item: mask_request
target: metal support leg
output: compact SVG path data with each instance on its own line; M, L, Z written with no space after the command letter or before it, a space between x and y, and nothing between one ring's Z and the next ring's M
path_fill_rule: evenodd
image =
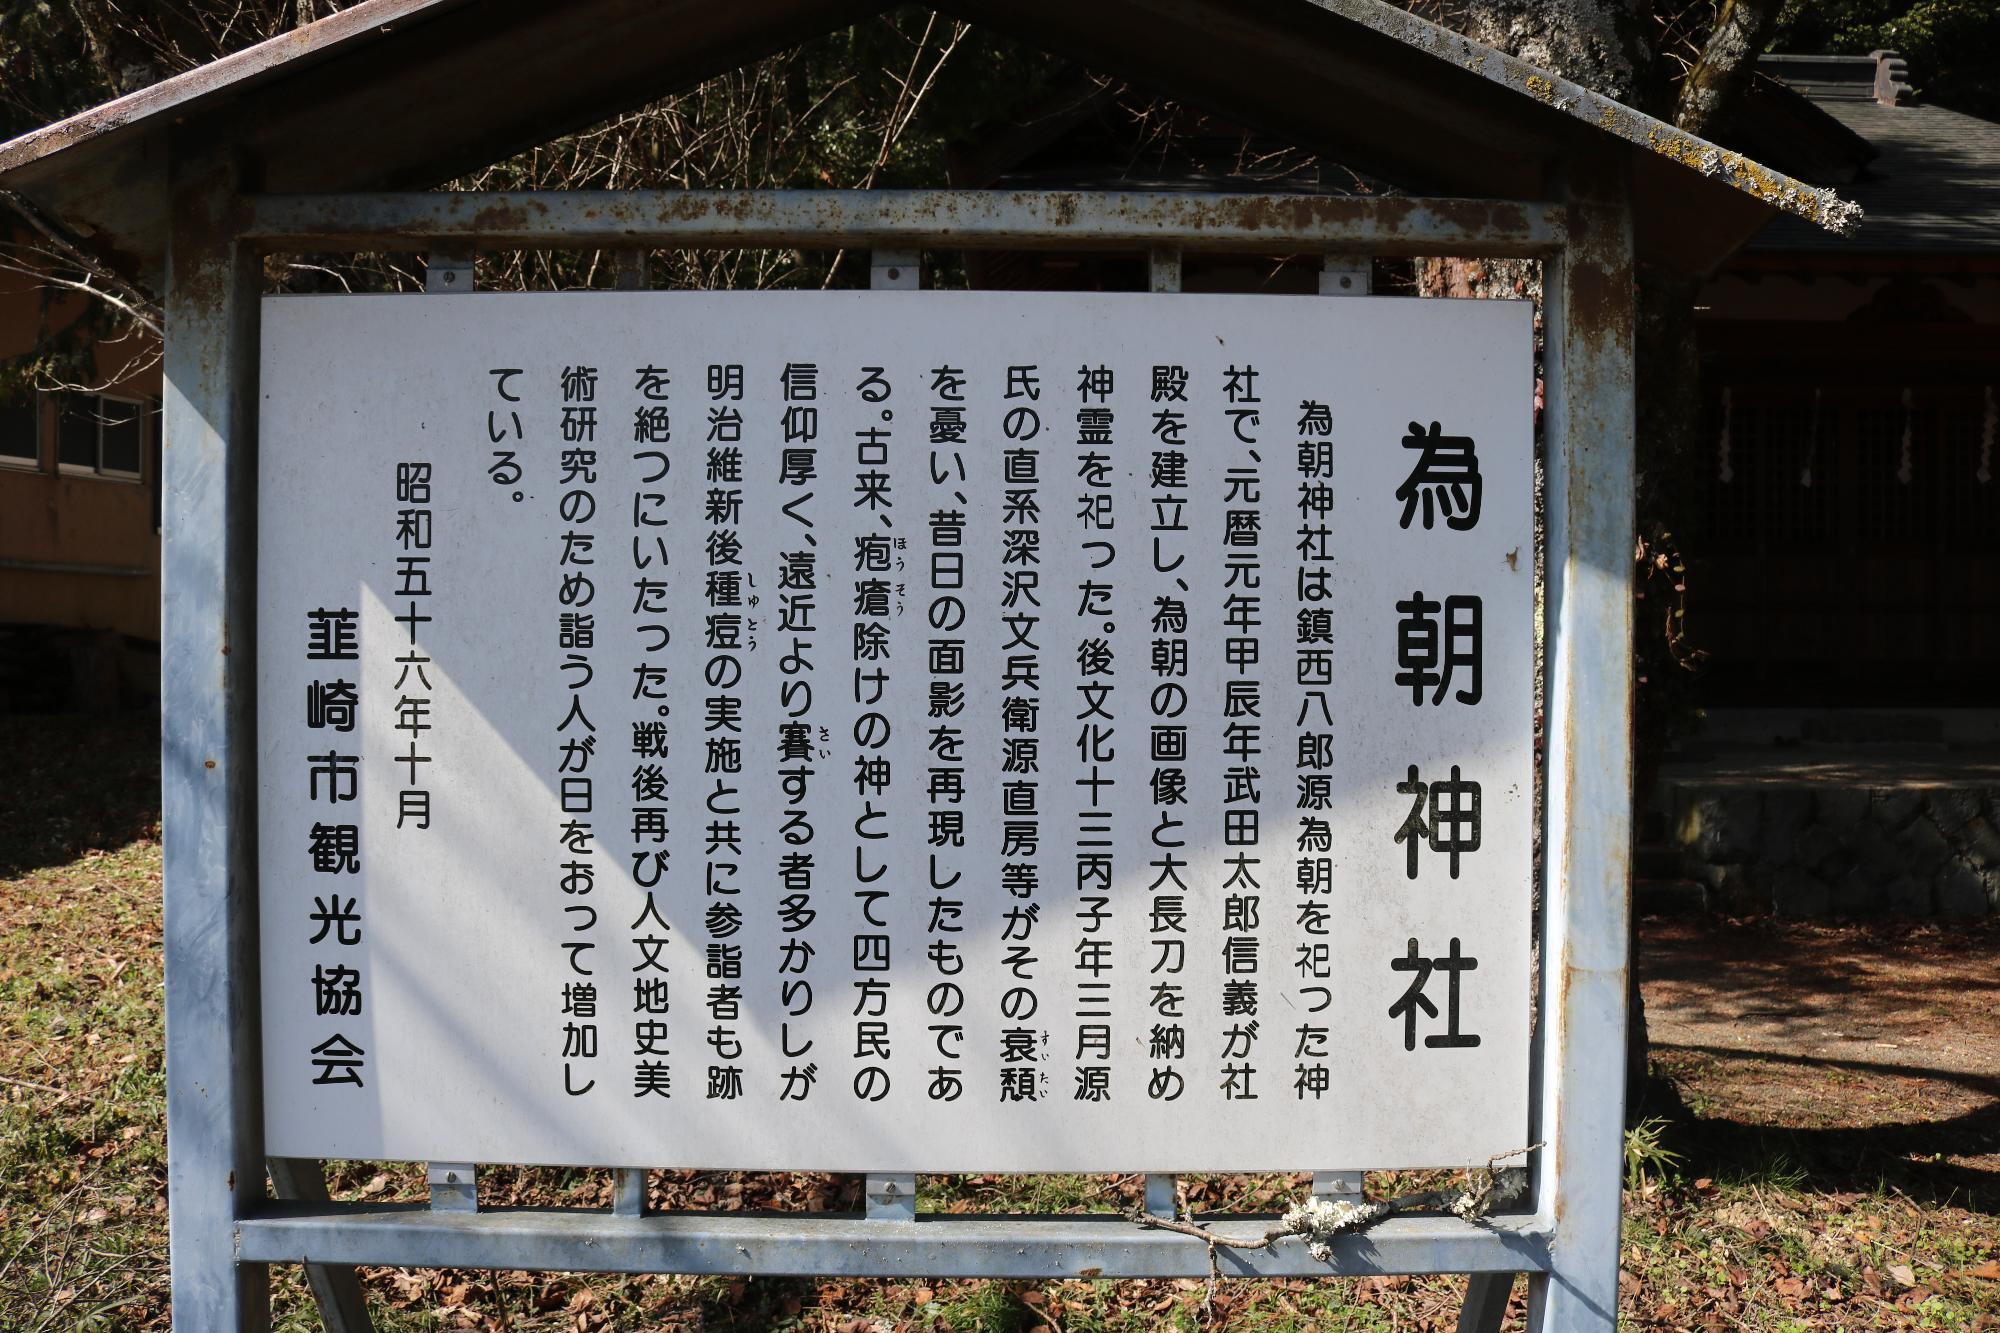
M314 1295L326 1333L371 1333L372 1323L356 1271L352 1266L306 1262L303 1269ZM269 1158L268 1167L275 1196L279 1199L323 1204L329 1200L322 1163L314 1159Z
M1173 1219L1177 1212L1177 1181L1174 1175L1148 1173L1144 1180L1144 1210L1150 1216Z
M165 310L173 332L165 350L163 485L161 716L169 1218L174 1327L184 1333L255 1333L269 1326L269 1286L266 1266L237 1262L235 1226L263 1200L265 1182L258 1027L255 805L255 412L261 266L229 228L240 177L227 163L175 161Z
M1477 1273L1469 1275L1466 1298L1456 1327L1458 1333L1500 1333L1516 1275L1503 1273Z
M1178 293L1183 289L1183 255L1179 249L1157 248L1149 252L1149 291L1156 293Z
M476 1167L469 1163L448 1163L432 1162L427 1164L427 1175L430 1192L430 1207L435 1211L464 1212L476 1212L478 1208Z
M913 1173L868 1175L865 1182L866 1216L869 1220L887 1221L914 1221L916 1216L916 1177Z
M1537 1133L1550 1146L1534 1155L1537 1208L1553 1218L1553 1271L1530 1278L1529 1327L1549 1333L1612 1333L1617 1314L1624 1057L1629 942L1632 674L1631 590L1635 429L1632 355L1635 307L1631 220L1623 168L1579 160L1569 183L1569 243L1545 279L1547 713L1545 894Z

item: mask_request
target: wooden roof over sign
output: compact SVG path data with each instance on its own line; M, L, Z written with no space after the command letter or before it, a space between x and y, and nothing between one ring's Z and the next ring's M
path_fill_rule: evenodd
M0 184L136 281L158 289L167 240L167 167L174 142L232 146L253 161L266 191L292 193L426 188L880 10L878 0L471 0L366 0L331 17L0 145ZM1854 211L1836 197L1377 0L942 0L941 10L1292 141L1415 193L1476 198L1549 199L1566 156L1609 147L1630 159L1640 258L1691 273L1710 270L1779 212L1840 231Z

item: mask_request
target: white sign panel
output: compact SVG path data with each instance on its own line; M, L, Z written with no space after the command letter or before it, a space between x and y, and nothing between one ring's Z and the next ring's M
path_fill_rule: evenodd
M275 297L264 304L258 594L262 1023L268 1150L286 1156L829 1170L1241 1170L1468 1165L1524 1144L1529 1065L1532 691L1531 311L1526 303L1396 299L914 292Z

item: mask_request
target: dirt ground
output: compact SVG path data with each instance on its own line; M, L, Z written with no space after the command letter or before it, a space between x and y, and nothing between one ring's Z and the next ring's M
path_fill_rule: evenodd
M1843 1158L1880 1168L1886 1159L1902 1163L1939 1197L1993 1208L2000 1203L2000 928L1898 923L1847 925L1661 918L1643 922L1639 961L1654 1059L1707 1130L1757 1126L1788 1130L1800 1156L1837 1171Z

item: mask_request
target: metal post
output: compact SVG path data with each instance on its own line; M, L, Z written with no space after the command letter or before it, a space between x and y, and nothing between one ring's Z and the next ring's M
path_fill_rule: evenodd
M171 1266L174 1327L194 1333L264 1330L269 1324L268 1269L237 1261L234 1227L263 1200L264 1182L256 962L255 717L255 387L261 266L231 227L240 178L232 163L175 160L166 308L173 333L165 349L161 658L164 945Z
M352 1266L308 1262L303 1265L326 1333L371 1333L372 1323L356 1271ZM278 1199L314 1203L328 1203L323 1164L319 1160L275 1157L267 1161L274 1192Z
M1545 280L1547 737L1544 938L1538 1077L1539 1137L1548 1144L1535 1161L1538 1210L1552 1219L1552 1270L1529 1280L1529 1328L1550 1333L1610 1333L1616 1326L1628 955L1632 689L1631 590L1635 424L1633 353L1635 302L1629 187L1622 167L1576 160L1567 188L1568 240Z

